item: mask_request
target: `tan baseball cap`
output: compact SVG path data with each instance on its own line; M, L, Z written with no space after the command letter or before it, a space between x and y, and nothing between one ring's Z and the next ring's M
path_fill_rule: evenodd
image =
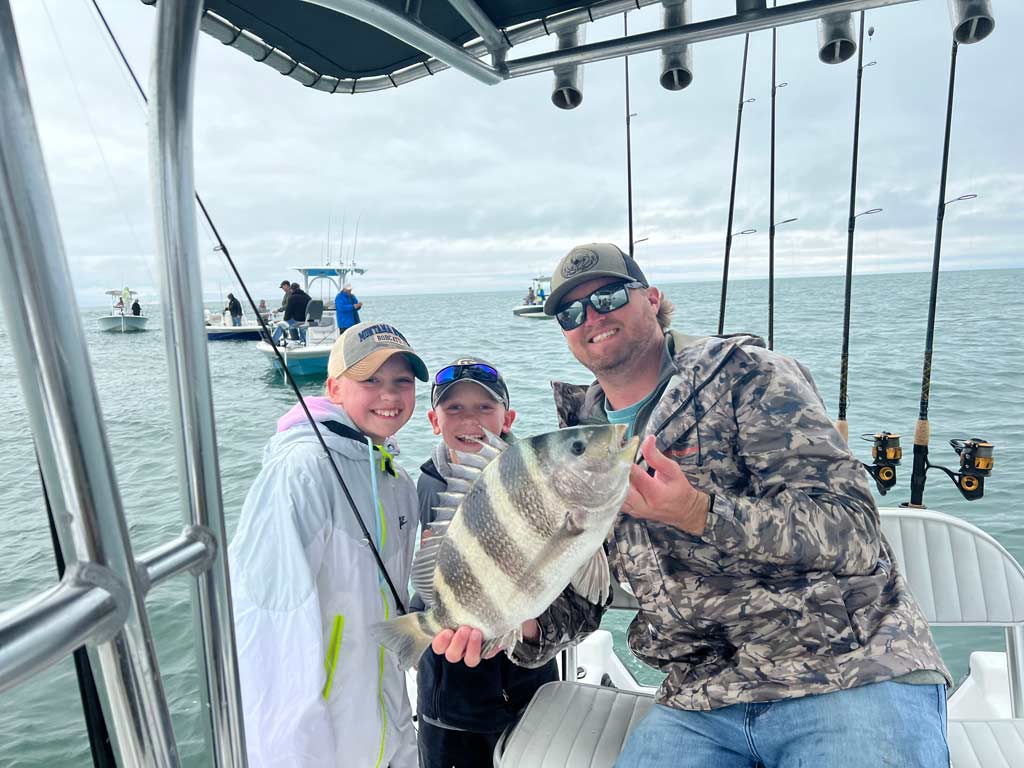
M647 279L634 259L612 243L591 243L574 247L559 263L552 275L551 284L551 292L545 301L543 310L546 315L555 315L565 295L578 285L592 279L602 277L618 277L624 280L640 282L645 288L649 286Z
M417 378L425 382L429 379L427 368L421 358L415 353L402 333L388 323L365 322L350 327L337 339L332 348L328 363L328 374L331 379L342 375L361 382L373 375L382 364L394 354L404 354L409 361Z

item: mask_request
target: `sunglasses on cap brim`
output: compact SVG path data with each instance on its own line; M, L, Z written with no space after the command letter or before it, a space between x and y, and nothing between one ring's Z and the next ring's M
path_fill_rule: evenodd
M441 369L435 374L434 381L436 385L448 384L457 381L467 379L490 383L495 383L499 381L500 375L497 369L489 365L476 363L451 365Z
M565 330L572 330L579 327L585 322L588 303L598 314L607 314L621 308L629 302L629 289L636 289L645 287L641 282L633 281L602 286L586 296L563 305L556 311L555 316L560 326Z

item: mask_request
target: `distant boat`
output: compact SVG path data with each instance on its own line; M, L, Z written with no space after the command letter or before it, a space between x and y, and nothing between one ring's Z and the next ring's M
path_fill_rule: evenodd
M307 308L307 317L304 326L306 341L302 342L291 332L286 333L278 349L289 371L294 375L326 375L331 350L339 334L332 300L327 307L321 300L312 299ZM332 297L337 294L348 281L348 274L362 275L366 270L352 262L344 264L295 268L304 276L303 286L306 293L310 294L314 284L322 280L331 286L327 293ZM266 340L257 342L256 349L276 368L280 368L281 362L277 355L273 344ZM300 335L297 329L293 329L296 336Z
M544 314L543 307L545 299L550 293L551 276L538 276L532 279L530 291L519 306L515 307L512 311L515 316L536 319L553 319L553 315Z
M148 319L144 314L133 314L131 308L133 300L138 294L126 287L121 290L109 290L104 293L112 298L112 304L108 315L98 317L97 322L100 330L106 332L119 332L123 333L145 331Z
M222 340L239 341L243 340L250 341L257 341L263 338L262 327L256 322L245 322L237 326L230 323L230 314L206 311L205 324L205 330L208 341ZM264 317L270 318L269 312Z

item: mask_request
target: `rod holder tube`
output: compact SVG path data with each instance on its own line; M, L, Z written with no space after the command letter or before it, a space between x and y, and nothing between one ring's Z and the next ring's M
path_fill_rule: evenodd
M693 70L692 49L690 45L684 42L668 46L662 49L662 67L659 81L662 87L671 91L683 90L693 82ZM664 29L684 26L690 23L690 9L689 0L663 0L662 25Z
M194 194L193 131L193 88L202 0L180 0L158 3L156 40L150 86L149 143L150 172L163 301L162 314L169 369L169 391L179 469L186 491L185 524L208 529L216 543L217 556L209 568L198 575L193 587L198 667L211 720L213 764L217 766L246 766L246 757L226 551L226 541L203 310Z
M1024 626L1017 625L1005 628L1007 655L1007 666L1010 692L1011 708L1011 718L1024 718Z
M847 61L863 46L855 42L852 16L848 13L836 13L826 15L818 20L817 28L818 44L818 59L827 64L838 64Z
M9 328L20 329L10 340L41 461L44 481L53 501L59 537L73 536L60 542L65 556L107 568L124 590L125 623L114 637L96 647L120 753L126 765L177 766L179 762L169 714L106 437L80 319L29 98L9 1L0 0L0 159L0 295ZM56 295L66 302L64 311L45 316L32 309L46 304Z
M582 103L583 97L582 89L583 71L580 65L570 64L554 68L554 83L551 98L552 102L556 107L566 110L574 109ZM558 49L562 50L575 48L583 44L585 40L585 28L581 25L576 27L560 30L557 34L557 41Z
M13 687L59 662L80 646L97 640L103 635L106 640L116 631L122 616L114 594L100 586L81 582L72 576L22 604L0 614L0 693Z
M990 0L949 0L948 4L950 17L954 38L958 44L970 44L978 42L986 38L994 31L995 23Z

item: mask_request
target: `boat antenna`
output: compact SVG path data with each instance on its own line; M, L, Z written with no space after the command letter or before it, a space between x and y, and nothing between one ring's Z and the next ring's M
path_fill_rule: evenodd
M358 239L359 224L362 216L358 216L355 226L354 239L353 241L351 261L353 266L355 265L356 251Z
M380 572L388 587L395 602L396 610L403 616L407 610L375 544L373 538L360 515L356 504L327 444L319 427L312 415L295 379L276 345L271 345L278 363L326 456L328 463L340 486L352 514L356 521ZM194 191L195 198L203 215L210 227L258 322L265 337L269 339L272 334L238 269L198 192ZM90 0L134 83L143 102L148 105L146 94L134 72L96 0Z
M344 246L345 224L345 214L343 210L341 230L341 236L339 244L339 265L344 264Z
M724 334L724 326L730 256L733 237L732 229L733 223L742 119L744 104L755 101L753 98L744 99L746 73L749 47L749 32L744 37L744 44L741 73L733 159L725 247L723 272L718 329L718 335Z
M624 65L625 99L625 119L627 191L628 227L628 252L631 258L634 254L633 198L632 191L631 156L631 119L634 115L630 111L630 100L629 55L623 57ZM628 12L623 12L623 24L624 36L628 37Z
M874 208L856 214L856 202L859 148L859 135L863 72L866 68L876 65L875 61L863 64L865 14L861 10L859 29L856 88L852 158L845 280L843 329L840 371L840 387L836 428L848 443L847 407L848 403L848 370L852 291L854 240L856 220L859 216L880 213L882 208Z
M331 227L332 211L329 210L326 245L324 251L324 264L328 266L330 262L331 246Z

